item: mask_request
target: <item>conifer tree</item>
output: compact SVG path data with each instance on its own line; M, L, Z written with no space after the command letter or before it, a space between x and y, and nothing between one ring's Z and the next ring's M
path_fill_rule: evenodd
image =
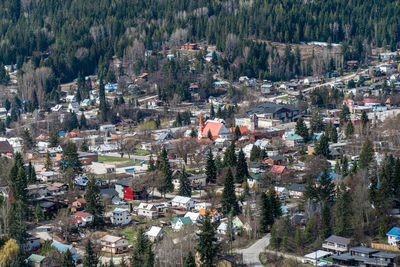
M61 267L75 267L75 265L74 260L70 251L71 250L67 250L63 255L61 265Z
M348 107L344 104L342 107L341 111L340 112L340 124L343 125L344 125L349 121L350 117L350 111Z
M218 239L217 239L215 230L211 222L210 216L206 215L203 219L201 223L200 229L200 233L198 234L199 242L197 246L197 250L200 256L201 266L206 267L210 267L214 266L217 254L219 250L219 244L217 243Z
M324 133L319 139L316 146L315 145L315 150L314 154L317 155L321 155L327 158L329 158L330 157L329 142L328 138Z
M157 169L154 163L152 156L150 156L148 167L148 170L146 171L151 172Z
M85 254L83 262L83 266L86 267L96 267L98 262L98 260L96 256L93 248L92 243L90 239L87 240L85 247Z
M57 129L53 126L50 132L49 137L49 147L57 147L59 144L59 138Z
M324 130L323 118L318 109L317 111L313 112L312 115L310 123L310 128L312 133L316 133L320 132Z
M85 198L86 202L86 211L91 214L92 214L94 218L92 223L96 226L101 226L104 222L103 218L104 208L102 201L102 200L99 187L97 186L94 178L91 178L87 185L86 190Z
M187 255L184 263L184 267L196 267L196 265L194 257L192 252L190 250Z
M192 138L196 138L197 136L197 134L194 128L191 129L190 137Z
M274 188L270 188L268 194L269 200L271 204L273 215L274 219L278 219L281 215L282 217L282 212L281 203L278 196L275 191Z
M237 160L235 150L235 143L233 140L231 144L226 150L224 156L224 165L228 167L232 167L236 166L237 162Z
M215 117L215 112L213 104L211 104L210 111L210 119L214 119Z
M132 255L132 259L131 261L132 267L141 267L146 266L146 263L150 263L151 259L151 255L148 254L150 253L149 248L149 246L151 251L151 244L145 233L143 228L139 228L138 233L137 231L136 239Z
M262 152L260 148L258 146L254 145L253 146L250 153L250 161L256 161L260 160L260 159Z
M328 129L330 130L329 134L329 138L332 143L337 143L338 139L338 135L336 127L333 125Z
M35 216L35 218L37 222L41 221L45 218L43 218L43 214L42 209L41 209L39 204L37 204L35 208L34 214Z
M60 169L65 173L69 172L69 171L74 174L74 175L79 174L82 172L81 162L79 160L77 149L74 143L70 142L69 143L68 142L63 150L62 159L60 165Z
M103 121L107 121L107 115L109 107L108 106L105 95L105 89L104 84L102 79L100 79L99 92L100 106L99 104L100 114Z
M271 234L270 239L270 243L271 247L275 249L279 249L280 245L279 241L277 236L276 225L274 224L271 229L270 234Z
M372 144L369 139L366 139L366 140L361 151L359 158L358 167L361 169L367 168L374 158L374 152Z
M303 118L301 116L297 121L295 129L295 133L302 137L304 140L304 142L307 142L309 138L309 135L307 127L304 122Z
M354 129L353 124L350 120L347 124L345 131L346 138L348 138L352 137L354 133Z
M260 230L262 233L266 233L270 227L274 224L274 212L270 198L264 193L266 192L262 192L261 195L261 213Z
M222 211L224 215L228 215L231 211L235 217L239 212L239 206L236 198L234 182L232 173L230 168L229 167L225 178L224 187L224 189L222 195Z
M47 171L52 170L52 165L53 167L52 161L50 157L50 153L47 152L46 155L46 159L45 168Z
M152 245L150 241L147 246L146 251L145 263L144 267L153 267L155 262L155 257L154 253L152 249Z
M26 231L25 212L25 204L20 200L18 200L12 203L11 204L11 208L9 212L8 220L9 230L9 236L17 241L18 244L21 245L25 242L27 235Z
M175 189L174 188L172 181L172 173L169 162L167 152L164 146L163 148L160 157L160 169L163 175L164 179L161 185L158 189L159 192L165 196L166 193L171 192Z
M80 121L79 126L80 129L84 129L87 128L87 121L85 116L83 112L82 113L80 117Z
M206 168L206 172L205 170L206 175L207 183L211 182L215 182L217 174L217 172L215 164L213 157L213 155L210 148L208 155L207 154Z
M351 222L351 212L349 203L351 202L351 198L350 194L346 188L344 184L343 183L340 187L337 200L336 199L335 218L335 234L339 236L348 237L350 236L351 232L351 226L350 228Z
M212 141L213 139L213 137L210 129L207 133L207 138Z
M348 160L346 156L343 156L342 160L341 161L341 171L342 177L344 177L348 175Z
M249 175L246 159L244 153L242 149L239 152L238 159L236 167L236 175L235 177L236 183L240 183L240 184L247 180L247 178Z
M321 227L320 234L322 239L326 239L327 238L332 234L331 219L330 209L327 202L323 202L322 206L321 215Z
M27 199L27 188L28 182L27 184L27 179L24 168L23 167L19 167L16 179L13 190L14 190L14 198L18 200L20 200L24 203L26 203Z
M235 139L237 140L242 136L239 126L236 126L235 129L234 135L235 133Z
M87 139L84 139L80 147L80 150L83 152L88 152L89 150L88 144L86 140Z
M28 171L28 181L26 181L30 184L31 184L35 183L37 179L36 177L36 173L34 168L31 163L30 161L28 167L27 173Z
M185 172L185 170L183 170L180 179L180 183L178 195L181 196L187 197L191 197L192 193L192 191L189 180L188 181L187 175Z
M364 135L366 134L368 125L369 125L369 119L367 114L366 111L363 111L361 116L361 120L362 132Z

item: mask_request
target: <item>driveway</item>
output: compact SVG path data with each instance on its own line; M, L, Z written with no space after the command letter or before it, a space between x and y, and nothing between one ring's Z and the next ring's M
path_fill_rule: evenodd
M251 267L258 267L263 266L260 261L259 258L259 254L263 252L266 246L268 246L270 241L270 234L267 234L267 235L256 241L254 244L247 248L243 249L237 251L237 253L241 253L243 256L243 263Z

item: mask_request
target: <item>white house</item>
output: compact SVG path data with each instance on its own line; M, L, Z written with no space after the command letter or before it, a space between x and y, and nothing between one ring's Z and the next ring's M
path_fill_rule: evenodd
M394 246L398 246L400 239L400 227L394 227L386 234L388 238L388 240L387 241L389 245Z
M149 231L145 233L150 240L150 241L154 242L160 239L164 236L165 232L161 227L156 226L152 226L150 230Z
M67 95L66 98L66 102L70 103L78 101L76 99L76 96L74 95Z
M111 222L115 225L125 225L130 223L132 219L132 217L128 209L118 208L116 208L113 212L112 210Z
M115 236L107 235L106 235L100 239L100 242L102 247L102 251L113 254L117 254L125 252L128 250L128 240L124 238Z
M105 125L101 125L100 127L100 131L103 132L112 132L116 131L116 126L112 124L107 124Z
M184 217L189 217L191 219L193 223L199 223L201 221L202 217L199 213L193 212L187 212Z
M40 238L35 237L31 235L28 235L24 244L22 244L24 251L31 251L39 249L41 247Z
M140 203L140 204L137 209L138 215L139 216L143 216L152 219L154 219L158 217L158 208L153 204L144 203Z
M202 209L207 209L211 208L212 204L211 203L203 202L196 202L195 205L194 210L199 211Z
M68 112L78 113L79 111L80 106L79 103L75 102L70 102L67 109Z
M84 212L79 211L72 215L73 219L74 217L73 223L77 225L75 226L83 227L92 222L93 222L94 218L93 215L89 214L90 213Z
M179 196L177 196L172 199L171 204L174 207L179 207L183 208L187 210L189 210L194 207L195 203L195 201L189 197Z
M193 223L189 217L176 217L172 222L171 224L172 228L173 229L177 231L181 230L184 226L193 224Z
M219 234L224 235L228 234L228 226L227 222L222 222L217 228L216 232ZM233 234L237 233L240 229L239 229L232 225L232 230Z

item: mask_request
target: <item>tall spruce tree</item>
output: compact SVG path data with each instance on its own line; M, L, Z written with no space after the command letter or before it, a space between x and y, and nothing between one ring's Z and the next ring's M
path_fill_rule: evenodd
M192 193L192 189L191 188L189 179L187 177L187 173L186 175L185 170L183 170L180 179L180 183L178 195L181 196L187 197L191 197Z
M31 162L30 161L28 165L27 174L28 178L27 179L29 184L32 184L36 182L36 173L34 167L33 167Z
M350 120L347 124L345 131L345 134L347 139L352 137L354 133L354 127L352 122Z
M315 145L315 150L314 154L317 155L321 155L329 159L330 155L329 145L329 141L328 138L324 133L319 139L316 146Z
M236 142L232 141L230 146L226 149L224 156L224 162L225 166L230 167L232 167L236 166L237 162L237 159L235 151L236 149L235 143Z
M232 212L234 216L238 214L240 210L239 211L239 206L236 198L235 191L234 181L232 173L230 168L229 167L225 178L224 187L224 189L222 195L222 202L221 200L222 207L222 211L224 215L228 215L231 211Z
M99 108L101 117L103 121L107 121L107 114L109 109L108 104L106 100L105 93L105 89L104 84L102 79L100 79L99 92L99 97L100 101Z
M206 167L206 172L205 170L206 175L207 183L211 182L215 182L217 174L217 172L214 159L213 160L213 155L211 149L210 149L207 156Z
M148 261L147 259L150 253L149 248L149 246L151 251L151 244L145 233L143 228L139 228L136 237L134 248L132 253L132 257L131 261L132 267L141 267L146 266L146 262L149 262L150 258Z
M312 113L312 116L310 122L310 129L312 133L316 133L320 132L324 130L323 117L319 110L316 110L316 111Z
M238 159L236 167L236 173L235 177L236 183L240 183L240 184L247 180L247 178L249 175L246 159L244 153L242 149L239 152Z
M303 118L301 116L297 121L295 129L295 133L302 137L303 138L305 142L307 142L309 138L309 135L307 127L304 122Z
M90 239L89 238L85 245L85 254L83 262L83 266L86 267L96 267L98 263L98 260L96 255L94 251L92 243Z
M215 112L213 104L211 104L210 111L210 119L214 119L215 117Z
M19 245L21 245L25 242L27 235L26 231L25 212L26 205L20 200L18 200L12 203L11 202L11 206L8 217L8 223L9 227L8 231L10 237L16 240Z
M57 147L59 145L60 141L59 142L58 130L53 126L50 132L49 137L49 147Z
M96 226L101 226L104 222L103 215L104 211L104 207L103 205L99 187L96 184L95 178L91 178L87 185L86 190L85 198L86 202L86 211L91 214L92 214L94 218L93 223Z
M75 175L80 174L82 171L81 163L79 160L77 149L74 143L70 142L68 142L63 150L62 159L61 158L60 169L65 173L69 172Z
M261 211L260 230L262 233L266 233L269 229L274 223L274 212L270 197L264 192L262 192L260 197Z
M164 179L163 179L162 183L158 189L158 190L161 194L165 196L166 193L171 192L175 189L174 188L172 181L172 173L169 162L167 152L164 146L163 148L160 155L160 169Z
M367 114L366 111L363 111L361 117L362 134L367 134L367 130L369 125L369 119Z
M61 267L75 267L74 259L73 258L71 253L69 249L63 254L61 265Z
M28 198L27 191L27 184L28 186L27 177L25 171L23 167L19 167L16 179L13 190L14 190L14 198L17 200L21 200L25 204Z
M342 107L341 111L340 112L340 124L343 125L344 125L349 121L350 117L350 111L348 107L344 104Z
M210 267L214 266L217 254L219 250L219 244L216 242L218 241L214 227L211 222L210 216L204 216L204 217L201 223L200 229L200 233L198 234L199 242L197 246L197 250L200 256L201 266L206 267Z
M370 140L368 139L366 139L366 140L361 151L359 158L358 167L361 169L367 168L374 158L374 152L372 144Z
M337 235L345 237L349 237L351 234L351 214L352 214L349 203L351 203L351 197L350 193L346 188L344 184L343 183L340 187L338 194L338 197L336 201L335 208L335 227L334 231L336 235Z
M329 206L327 202L323 202L322 206L321 215L321 226L320 233L321 239L325 239L329 237L332 233L331 218L331 214Z
M196 267L195 259L192 252L190 250L187 255L184 263L184 267Z

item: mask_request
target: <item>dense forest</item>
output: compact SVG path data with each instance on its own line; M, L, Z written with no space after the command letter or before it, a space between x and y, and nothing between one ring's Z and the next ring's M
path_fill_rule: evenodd
M400 39L399 15L400 7L396 0L352 0L313 1L279 0L235 0L223 1L201 0L88 0L84 1L72 0L0 0L0 62L7 64L16 64L20 66L31 56L36 67L40 66L49 67L62 82L71 80L80 72L86 75L95 72L98 66L109 60L115 55L122 57L134 40L140 40L146 49L159 50L181 44L186 41L195 41L206 40L208 44L215 44L219 50L225 52L230 60L234 60L240 50L232 44L246 42L246 40L268 40L288 43L293 42L311 41L342 42L352 45L361 43L387 47L393 50L398 47Z

